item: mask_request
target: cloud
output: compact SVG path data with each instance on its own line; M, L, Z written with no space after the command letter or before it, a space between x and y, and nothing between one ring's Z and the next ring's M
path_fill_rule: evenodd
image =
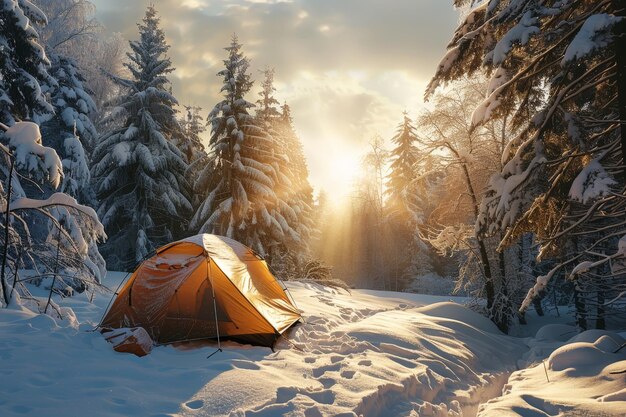
M420 107L424 85L433 74L459 16L448 0L395 0L391 3L380 0L301 0L286 1L268 0L93 0L98 9L97 16L110 30L120 32L130 39L136 39L136 24L143 16L147 4L152 1L160 12L167 39L171 46L169 54L177 70L171 77L175 94L181 103L203 106L206 114L220 98L221 80L215 74L220 70L226 54L224 50L234 32L238 35L257 78L256 70L269 66L275 67L279 99L289 101L292 106L296 127L304 143L315 185L325 187L320 171L324 167L316 162L323 147L339 152L361 152L375 131L388 138L406 109L413 113Z

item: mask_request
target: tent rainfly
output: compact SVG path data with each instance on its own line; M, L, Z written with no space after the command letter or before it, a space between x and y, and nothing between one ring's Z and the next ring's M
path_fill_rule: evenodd
M279 336L301 318L299 311L289 299L284 290L270 271L266 262L251 249L236 241L225 237L207 234L200 234L165 246L157 250L156 254L142 263L123 287L101 323L103 329L130 327L143 327L157 344L163 344L200 339L228 339L258 345L272 347Z

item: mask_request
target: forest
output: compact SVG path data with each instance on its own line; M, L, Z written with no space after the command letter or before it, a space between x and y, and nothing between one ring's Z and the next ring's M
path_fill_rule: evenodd
M61 300L79 296L111 296L110 272L131 273L165 245L201 233L225 236L243 244L266 261L273 275L283 281L327 286L335 291L368 290L465 298L470 309L491 321L503 333L518 334L530 316L569 315L577 330L625 328L626 318L626 26L624 1L453 0L460 18L438 65L433 68L418 111L399 111L393 135L374 134L365 138L361 153L350 155L358 164L333 174L351 184L345 197L311 183L305 145L298 132L298 114L283 97L280 67L257 67L246 48L256 40L241 37L232 29L219 57L218 71L205 73L219 88L220 99L210 109L179 100L171 80L178 70L157 1L137 16L134 38L107 31L90 0L0 0L0 308L18 304L61 319L67 314Z
M624 304L619 297L626 289L621 246L620 152L622 142L617 74L619 68L609 36L617 18L594 19L579 35L576 30L597 7L568 12L565 22L573 28L566 34L557 29L561 47L544 50L543 37L553 39L550 25L539 38L532 20L516 23L514 10L502 11L497 28L502 38L495 43L484 34L495 24L484 17L485 7L475 8L458 30L426 93L429 105L418 114L399 114L397 132L391 139L373 135L360 160L348 202L339 206L323 188L316 193L309 182L307 164L288 103L279 101L274 68L251 68L243 43L235 34L224 50L223 69L216 74L222 81L222 100L209 110L177 102L168 77L176 68L168 57L169 46L156 7L150 6L138 24L137 40L126 41L119 35L103 37L91 3L83 0L41 1L31 3L13 2L3 18L5 42L16 49L4 58L2 122L8 127L20 120L39 124L44 149L35 154L10 135L4 135L2 202L25 198L45 200L58 191L97 211L97 219L71 207L54 205L29 209L5 209L2 282L5 305L10 284L21 268L36 268L40 278L57 279L54 291L81 291L101 284L106 270L130 271L158 247L186 236L207 232L236 238L262 255L282 279L340 280L352 287L416 292L447 291L487 299L486 312L503 330L521 319L531 302L538 308L574 304L579 326L604 328L608 319L624 320ZM252 96L255 73L261 91ZM62 163L50 167L53 151Z

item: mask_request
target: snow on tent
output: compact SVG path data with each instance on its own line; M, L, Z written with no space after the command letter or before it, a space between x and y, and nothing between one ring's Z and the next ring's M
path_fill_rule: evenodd
M143 327L156 343L163 344L200 339L228 339L258 345L272 347L278 337L300 319L299 311L289 299L282 287L271 273L265 261L249 248L238 242L225 237L207 234L201 234L165 246L157 250L156 254L142 263L121 290L101 324L103 330L132 327Z

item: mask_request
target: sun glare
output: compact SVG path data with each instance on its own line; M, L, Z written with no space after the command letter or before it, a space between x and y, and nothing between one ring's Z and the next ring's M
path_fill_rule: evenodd
M345 154L341 154L333 155L329 155L328 171L327 175L331 176L329 183L330 185L327 191L336 197L340 197L334 201L344 200L349 196L360 173L361 169L359 156L352 154Z

